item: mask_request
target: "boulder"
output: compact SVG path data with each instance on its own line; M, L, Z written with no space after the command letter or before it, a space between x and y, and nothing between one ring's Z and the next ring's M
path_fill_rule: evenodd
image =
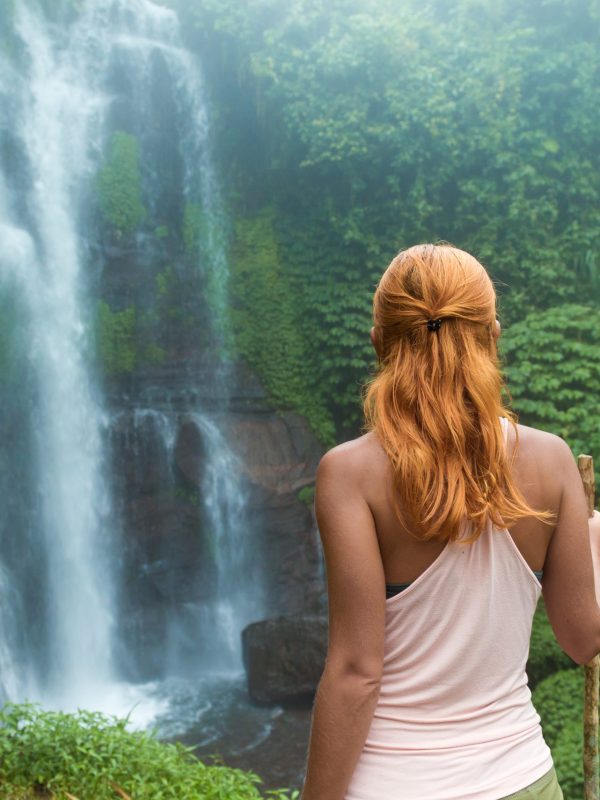
M300 616L284 616L251 623L242 632L242 650L249 694L252 700L260 704L310 702L313 698L324 667L327 647L327 618L319 616Z
M230 400L218 395L223 387L202 370L200 356L194 368L171 361L138 372L121 395L116 388L105 430L115 525L115 549L119 554L118 584L122 650L130 680L151 680L171 669L168 642L176 629L179 643L189 639L202 649L205 643L192 617L204 618L224 586L215 557L213 527L203 487L209 455L207 437L198 417L204 417L215 426L230 449L229 469L235 472L243 502L243 528L249 545L244 570L259 590L256 607L244 617L234 619L234 637L249 620L308 615L320 616L326 613L325 577L321 548L309 491L323 450L304 418L291 411L279 412L269 406L260 382L242 363L231 370ZM173 376L158 371L172 369Z

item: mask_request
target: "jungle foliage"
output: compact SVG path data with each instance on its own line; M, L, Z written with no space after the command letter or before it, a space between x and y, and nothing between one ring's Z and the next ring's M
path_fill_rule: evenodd
M600 33L599 0L461 0L451 4L437 0L424 4L411 0L247 0L169 0L178 7L191 43L204 63L212 93L219 155L229 187L230 214L237 222L233 247L235 304L242 351L270 387L303 386L301 392L273 390L275 401L307 413L324 442L356 434L360 424L359 389L373 363L368 337L372 291L381 273L398 250L419 241L447 240L473 253L486 265L498 285L510 375L516 377L515 404L523 420L566 434L573 446L588 445L589 429L556 417L538 393L524 397L520 388L539 350L552 344L555 363L568 360L568 367L554 371L552 382L568 395L573 371L580 374L600 359L593 340L587 349L569 347L557 334L565 303L589 308L599 296L600 192L600 52L595 44ZM266 321L253 311L259 284L266 303L285 294L297 322L286 356L250 350L248 340L259 341ZM575 417L597 419L591 384ZM532 313L539 326L528 336L525 321ZM278 277L275 288L269 285L275 266Z
M600 311L587 305L564 304L541 311L532 311L522 320L511 326L503 348L508 362L507 377L514 404L528 422L536 427L549 428L570 443L576 453L589 452L596 454L596 467L600 469Z

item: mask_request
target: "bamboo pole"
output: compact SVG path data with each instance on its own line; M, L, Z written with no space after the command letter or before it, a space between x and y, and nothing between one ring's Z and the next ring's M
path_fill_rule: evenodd
M584 800L600 800L599 777L598 734L599 714L598 710L600 667L600 656L596 655L592 660L584 666L585 679L583 767L584 771ZM595 486L593 460L590 455L579 455L578 460L578 467L581 476L588 505L588 516L593 516L595 493Z

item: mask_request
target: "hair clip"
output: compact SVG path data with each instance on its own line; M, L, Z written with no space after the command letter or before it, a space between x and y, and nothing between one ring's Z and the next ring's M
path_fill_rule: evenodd
M438 331L440 328L442 320L439 318L435 319L429 319L427 322L427 327L429 331Z

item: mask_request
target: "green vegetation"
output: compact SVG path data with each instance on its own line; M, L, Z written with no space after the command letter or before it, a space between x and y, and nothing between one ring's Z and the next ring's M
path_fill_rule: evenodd
M140 366L152 366L164 363L168 355L167 349L155 341L158 316L155 311L138 312L135 306L131 305L120 311L113 311L106 301L99 301L97 306L95 336L96 352L100 367L104 375L113 376L128 374ZM178 309L173 310L180 314Z
M244 357L261 378L275 406L303 413L325 446L358 433L361 421L360 388L374 363L369 337L372 293L379 276L398 250L420 241L448 240L470 251L488 267L498 287L504 333L501 342L510 391L521 421L562 435L576 452L593 452L600 470L600 161L599 4L593 0L373 0L167 0L179 10L191 48L201 55L215 106L214 136L231 218L230 283L223 291L224 264L207 268L204 303L221 315L227 293L235 355ZM14 795L32 796L34 784L96 800L115 795L107 776L127 792L143 792L143 798L185 796L198 781L190 797L259 797L253 776L198 764L184 748L170 748L96 715L44 715L27 706L8 708L0 719L0 778ZM95 318L95 342L105 375L128 375L141 364L164 362L174 341L183 353L198 330L190 267L214 257L223 227L195 202L188 202L169 217L150 221L159 250L173 246L172 262L147 279L155 282L143 304L116 310L101 300ZM542 606L535 617L527 672L567 799L581 796L581 673L557 646ZM145 220L138 140L119 130L109 140L97 180L98 205L107 228L117 240L133 234ZM18 308L3 294L0 298L0 380L7 382L18 365ZM21 47L15 34L2 32L0 49L11 59ZM61 5L44 0L43 6L57 24ZM18 161L16 146L6 136L7 164ZM303 487L297 498L310 505L313 487ZM179 487L177 497L198 503L197 495ZM12 17L15 0L7 0L7 16Z
M552 751L558 778L566 800L576 800L583 796L582 754L583 750L583 713L584 679L582 669L569 669L557 672L544 680L538 685L533 694L533 702L541 718L545 739Z
M5 800L33 800L41 796L58 800L113 800L119 797L132 800L255 800L268 797L274 800L293 800L298 794L282 791L259 792L260 778L254 774L218 765L206 765L194 757L191 749L179 744L161 744L153 734L127 731L127 720L110 717L95 712L79 711L75 714L44 711L30 704L15 705L7 704L0 712L0 790Z
M116 311L104 300L98 301L94 320L95 324L91 337L100 369L105 376L115 376L129 374L136 370L165 363L175 347L191 347L194 338L203 333L202 304L197 276L169 262L148 278L148 285L139 288L135 295L139 302Z
M299 490L297 496L300 501L309 506L312 506L314 502L315 492L315 486L305 486Z
M162 224L157 226L154 230L154 234L157 239L163 239L169 237L170 231L168 225Z
M545 311L532 311L523 320L512 324L504 338L502 347L508 361L507 378L515 406L520 412L522 420L536 427L551 431L563 437L577 453L591 453L596 455L597 478L600 482L600 310L586 305L565 304Z
M368 336L372 292L377 279L397 250L419 241L445 239L474 253L491 271L501 294L501 316L508 344L516 322L515 341L524 339L525 321L559 319L564 304L592 307L600 285L597 255L600 249L600 85L595 78L600 62L600 15L594 0L538 0L526 4L518 0L459 0L455 3L394 0L253 0L241 5L234 0L170 0L180 11L191 46L200 49L217 104L217 140L222 169L229 179L231 217L235 219L233 288L239 309L235 326L239 351L249 359L280 407L293 407L305 413L322 439L329 442L332 422L338 440L357 433L361 422L360 388L373 362ZM580 412L545 413L541 399L525 396L516 384L515 403L525 422L537 422L565 434L572 446L589 448L594 409L588 398ZM268 327L257 306L259 292L267 300L284 297L295 330L287 336L290 357L281 360L268 341L260 351ZM543 349L535 335L523 347L505 348L516 382L529 357ZM585 356L592 374L600 358L592 347ZM249 249L259 268L247 262ZM560 380L569 392L566 370Z
M198 507L200 504L200 493L198 488L189 488L181 486L177 486L174 493L176 497L194 506Z
M197 258L199 251L199 246L202 233L203 219L202 210L198 204L187 202L184 208L182 235L186 253L193 258Z
M141 198L141 179L139 167L139 149L137 140L134 136L118 130L112 136L105 161L98 175L98 196L100 208L106 221L111 227L118 238L135 230L147 214Z
M596 0L469 0L421 2L414 0L262 0L170 0L184 18L191 46L201 51L217 104L219 156L231 190L233 328L238 351L251 363L279 408L294 408L305 415L325 445L358 434L361 420L360 387L374 364L369 339L372 293L378 278L398 250L420 241L446 240L473 253L488 268L498 288L503 334L501 348L513 402L522 422L563 435L575 452L592 452L600 469L600 319L597 303L600 286L600 85L596 78L600 65L600 15ZM528 672L567 800L581 796L581 673L556 644L542 605L534 619Z
M580 800L583 796L583 769L582 762L583 740L583 728L582 717L577 720L573 718L565 725L553 746L552 751L558 777L563 793L564 800ZM554 690L561 691L563 685L557 685Z
M527 664L527 673L530 687L533 691L537 685L547 677L558 671L577 667L576 663L571 660L561 649L557 643L548 619L543 600L540 600L534 617L530 645L530 649Z
M141 351L141 359L145 364L156 365L164 363L167 357L167 350L153 342L149 342Z
M97 306L96 321L96 342L99 359L105 375L116 375L130 372L134 369L136 362L135 330L136 322L136 310L134 306L130 306L121 311L113 311L106 302L100 301Z
M167 296L173 279L173 269L172 265L168 265L155 276L156 292L158 299L161 300Z
M334 428L324 406L320 389L311 370L311 344L302 334L305 322L302 318L297 288L292 278L284 272L272 214L268 210L253 218L241 219L236 226L232 263L232 308L231 317L239 351L260 374L268 391L281 408L294 408L305 415L323 441L333 441Z

